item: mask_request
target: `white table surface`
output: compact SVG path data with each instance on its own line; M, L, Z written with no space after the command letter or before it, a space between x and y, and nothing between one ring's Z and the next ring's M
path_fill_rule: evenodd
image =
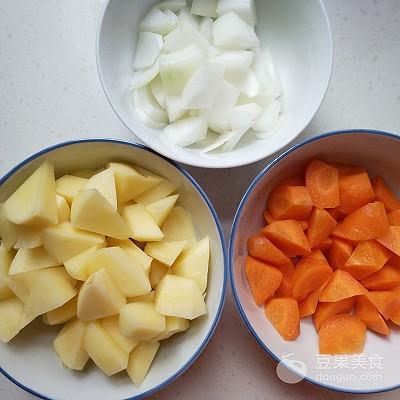
M27 156L48 145L69 139L84 137L111 137L132 140L132 136L114 115L102 92L96 70L94 44L98 16L104 0L0 0L0 171L1 175ZM343 128L375 128L400 133L400 0L325 0L332 26L335 44L335 63L330 88L320 109L302 136ZM151 398L156 399L266 399L302 400L308 398L329 400L358 398L362 396L345 395L324 390L304 382L296 385L286 385L275 376L275 364L260 348L245 327L236 311L229 289L224 311L213 339L195 364L182 377ZM265 164L265 160L255 164L237 169L221 170L188 169L208 193L220 216L228 240L231 222L239 201L250 182ZM0 376L0 400L24 400L33 398L9 382ZM384 394L368 396L368 399L399 399L400 390Z

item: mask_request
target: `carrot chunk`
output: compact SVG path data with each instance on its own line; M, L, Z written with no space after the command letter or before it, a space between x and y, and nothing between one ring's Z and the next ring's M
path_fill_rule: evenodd
M333 269L338 269L343 267L353 252L353 248L351 244L345 241L340 239L334 238L332 246L329 249L327 258L330 265Z
M340 204L339 193L339 177L338 170L330 165L318 160L313 160L306 166L306 185L308 189L314 205L320 208L335 208Z
M354 278L347 272L340 269L337 269L334 273L332 278L322 292L319 300L322 302L335 302L351 297L359 295L366 294L367 290Z
M251 256L267 263L270 263L274 265L278 265L287 264L291 260L283 253L262 234L258 234L250 237L247 244L248 247L248 251Z
M317 207L314 207L311 214L308 225L307 236L309 243L312 248L315 247L324 241L329 237L330 233L337 224L336 220L325 210Z
M372 185L376 195L376 199L384 203L386 209L390 212L400 208L400 201L395 194L389 187L381 176L377 176L372 179Z
M344 239L355 241L377 239L387 234L388 233L389 225L383 202L372 202L358 209L349 215L334 228L332 232L333 235Z
M315 250L309 255L302 258L296 266L292 280L292 296L297 299L307 296L309 293L317 289L329 280L333 272L324 256L320 250Z
M327 210L334 219L338 222L344 219L347 215L340 210L340 206L334 208L328 209Z
M390 330L385 321L375 307L369 300L366 296L358 296L356 303L355 314L366 324L367 328L383 335L390 335Z
M366 336L366 325L358 316L352 315L343 315L339 314L331 317L324 321L319 332L319 350L320 354L330 354L334 355L341 354L348 354L361 353L364 348Z
M399 309L395 311L393 315L391 316L390 320L395 324L399 326L400 326L400 307Z
M377 290L379 291L384 290L388 290L393 289L400 286L400 270L397 268L387 263L383 268L371 275L364 279L360 282L363 286L370 290Z
M265 315L284 340L294 340L299 336L300 330L300 322L299 311L297 301L289 297L282 298L273 298L267 301L265 308Z
M306 298L301 301L298 302L299 308L300 318L303 318L310 315L314 314L318 305L319 297L324 287L327 282L326 283L322 285L317 289L312 292L309 293Z
M390 226L387 233L376 240L380 243L387 248L397 255L400 256L400 226Z
M371 291L367 293L367 297L380 313L386 320L390 319L400 307L400 293L393 290L389 290L385 291Z
M330 248L333 244L333 240L331 238L327 238L322 242L315 246L314 245L314 249L318 249L322 251L326 251L330 249Z
M292 261L290 260L287 264L281 265L277 268L281 271L283 275L281 283L279 287L275 292L276 296L283 297L291 297L292 295L292 279L294 272L295 268Z
M307 239L299 221L293 220L285 220L281 221L276 221L263 228L262 233L276 246L289 257L309 254L311 250Z
M269 210L265 210L263 214L265 220L267 224L269 224L276 221L268 211Z
M390 225L395 226L400 226L400 209L397 209L387 214L388 220Z
M259 305L263 304L267 299L271 297L280 285L283 274L277 268L257 260L250 256L246 257L246 274L252 294L256 304Z
M315 327L318 332L321 327L323 322L328 318L334 315L348 313L352 310L355 303L356 297L351 297L335 302L329 303L319 302L313 315L313 322Z
M355 278L359 280L363 279L377 271L379 271L386 263L392 255L392 253L377 241L373 240L369 240L367 241L359 242L350 257L345 264L342 269L350 273Z

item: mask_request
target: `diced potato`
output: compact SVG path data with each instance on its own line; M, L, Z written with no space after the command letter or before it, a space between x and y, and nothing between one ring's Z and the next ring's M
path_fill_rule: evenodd
M13 223L39 227L57 224L57 210L54 171L54 165L48 162L44 162L8 199L3 204L6 218Z
M105 242L104 237L95 233L87 232L76 229L69 222L65 222L56 226L43 229L43 237L44 247L49 254L57 261L61 263L69 259L91 247Z
M152 363L160 345L159 342L153 341L142 341L132 352L130 355L128 364L127 368L127 372L135 385L139 387L142 383Z
M131 297L127 299L127 303L136 302L148 302L153 303L155 299L155 291L151 291L151 292L141 296Z
M89 179L83 188L84 189L97 189L107 200L114 209L117 209L117 200L116 189L113 170L109 168L97 174L96 174Z
M38 247L33 249L19 249L12 262L9 271L9 275L13 275L28 272L56 266L61 265L51 257L46 251L43 247Z
M154 338L151 340L156 340L158 341L166 339L174 335L175 334L185 331L190 327L190 322L186 319L177 317L167 316L166 319L166 326L165 330Z
M125 351L129 353L139 344L139 340L130 338L123 335L120 330L119 325L119 316L111 316L113 317L103 318L102 323L103 327L115 342Z
M70 220L70 208L65 198L57 194L56 197L57 208L58 222L59 223L65 222Z
M4 281L4 279L0 278L0 301L1 301L14 297L14 294Z
M80 289L78 297L77 315L80 320L87 321L98 319L118 314L120 310L126 303L126 299L111 278L105 269L101 269L90 276Z
M32 271L34 272L29 272L12 276L8 276L4 278L4 282L11 290L22 302L26 302L30 292L30 290L37 276L38 271Z
M143 204L145 206L153 203L173 194L177 190L177 186L169 180L163 179L163 181L151 189L138 196L135 196L134 199L137 203Z
M14 256L16 252L12 249L6 249L2 244L0 247L0 301L5 300L14 296L14 294L5 282L6 277L7 278L10 266Z
M150 204L146 205L146 209L158 225L162 226L169 214L175 205L179 196L178 194L169 196L157 201Z
M168 316L174 316L192 320L206 313L207 312L205 303L200 289L197 283L191 279L167 274L159 283L156 289L155 308L158 313Z
M153 260L150 271L149 275L150 283L153 289L157 286L157 285L166 274L169 273L170 269L168 266L162 263L157 260Z
M186 241L170 241L172 242L164 241L160 241L162 242L147 243L144 250L146 253L155 259L168 266L172 266L176 259L185 247L186 245Z
M44 323L50 325L54 325L61 324L67 322L76 317L77 313L77 301L78 297L76 296L70 300L60 307L57 308L42 315L42 319Z
M25 303L25 312L28 317L33 318L62 306L76 295L77 291L70 277L67 273L64 267L58 267L54 268L48 268L36 272L37 275L32 284L29 294Z
M56 190L57 194L65 198L67 202L71 205L75 197L78 193L84 186L88 180L77 176L69 175L65 175L60 178L56 180Z
M129 353L125 351L116 343L102 326L101 321L94 321L89 323L88 323L84 337L84 347L89 356L100 369L108 376L113 375L127 368Z
M89 179L94 175L95 175L103 170L103 168L100 168L100 170L90 169L83 169L77 170L69 174L71 175L82 178Z
M123 217L125 221L129 227L130 231L130 237L136 240L141 241L158 241L162 240L164 236L157 224L146 210L144 206L140 204L137 204L126 207L123 213Z
M89 356L84 347L83 343L86 330L86 323L79 320L74 320L64 325L53 342L54 349L65 366L74 370L82 370L89 360Z
M128 239L130 233L127 225L117 211L101 193L96 189L86 189L79 192L72 204L71 211L71 222L74 227L77 228L120 239Z
M152 188L161 182L162 178L152 175L139 173L136 169L126 164L122 163L111 162L106 166L112 169L114 173L117 194L118 204L123 204L137 196Z
M16 249L24 248L22 249L31 249L43 246L43 239L42 228L33 227L25 226L19 225L21 226L17 226L17 239L13 247Z
M209 260L209 238L206 237L201 240L182 252L172 267L172 273L181 276L193 279L197 282L203 294L206 291L207 283Z
M157 312L154 307L154 304L149 302L134 302L125 305L120 311L119 326L122 334L125 336L141 340L148 340L159 334L165 330L165 317Z
M17 225L11 222L5 217L4 208L3 204L0 204L0 239L1 237L2 246L8 249L12 248L16 242L18 233L17 229Z
M106 242L102 242L87 249L73 257L65 261L64 260L64 265L67 271L71 277L77 280L84 281L89 277L88 269L87 267L87 263L90 258L94 252L106 246Z
M141 264L130 258L126 252L119 247L110 247L98 250L91 255L87 262L87 267L89 275L98 270L105 268L113 280L124 296L129 297L138 296L151 292L151 287L148 276Z
M186 248L193 244L197 241L195 230L192 219L190 215L186 210L179 206L175 206L171 211L161 228L164 235L164 240L169 241L176 241L187 240Z

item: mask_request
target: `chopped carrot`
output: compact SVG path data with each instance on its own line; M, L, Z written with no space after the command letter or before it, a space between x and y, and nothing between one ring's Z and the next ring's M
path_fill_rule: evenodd
M275 294L280 297L291 297L292 295L292 279L294 272L295 268L292 261L290 259L287 264L283 265L281 265L277 268L281 271L283 275L281 283Z
M377 239L387 234L389 226L384 206L382 202L372 202L360 208L349 215L334 228L332 232L333 235L344 239L355 241Z
M281 221L276 221L270 224L263 229L262 232L270 241L289 257L309 254L311 250L307 239L299 222L295 220L285 220Z
M385 291L371 291L367 293L367 297L380 313L386 320L390 319L400 307L400 293L393 290L389 290Z
M400 307L399 309L395 311L395 313L391 316L390 320L395 324L399 326L400 326Z
M312 200L315 206L322 208L334 208L340 205L339 194L339 175L337 169L321 161L313 159L306 167L306 185L309 191Z
M366 324L356 315L338 314L331 317L324 321L319 331L319 350L320 354L330 354L334 355L341 354L348 354L361 353L364 348L366 336Z
M322 251L326 251L330 249L330 248L333 244L333 240L331 238L327 238L322 242L315 246L314 245L314 249L318 249Z
M394 254L389 261L389 264L397 268L400 268L400 256L396 255L397 254Z
M318 304L319 298L320 295L327 282L317 289L307 295L306 298L298 302L299 306L300 318L303 318L310 315L314 314L316 310Z
M359 280L363 279L381 269L391 257L392 253L377 241L373 240L369 240L367 241L363 241L358 243L352 254L345 264L342 269L350 273L355 278Z
M304 186L287 186L279 185L273 189L268 198L268 210L272 217L279 220L290 219L303 220L308 218L312 209L313 205L308 189Z
M340 239L334 238L333 243L328 252L328 261L332 268L335 269L342 268L345 264L353 252L353 248L351 244L345 241Z
M308 228L308 221L306 220L302 220L298 221L300 224L303 231L307 230Z
M291 260L283 253L262 234L258 234L250 237L247 243L248 251L251 256L267 263L270 263L274 265L279 265L286 264Z
M299 311L297 301L289 297L284 297L280 298L273 298L268 301L265 306L265 315L284 340L294 340L299 336L300 330L300 322Z
M315 247L324 241L329 237L330 233L337 224L336 220L325 210L314 206L309 221L307 233L307 237L311 248Z
M340 206L334 208L328 209L327 210L336 221L338 222L342 220L346 217L346 213L345 215L340 209Z
M395 226L400 226L400 209L397 209L387 214L388 220L390 225Z
M373 189L367 173L364 169L358 168L350 168L347 172L339 173L339 183L340 205L339 209L346 214L350 214L357 209L375 200L375 193Z
M311 292L319 288L331 278L333 272L331 268L320 250L314 250L311 254L302 258L296 266L292 280L292 296L297 299L301 298L307 295Z
M321 327L322 323L328 318L334 315L348 313L352 310L355 303L355 297L351 297L335 302L329 303L319 302L313 315L313 322L315 327L318 332Z
M263 214L265 220L267 224L269 224L276 221L268 211L269 210L265 210Z
M381 176L377 176L372 179L372 185L376 195L376 199L384 203L385 206L388 212L393 211L400 208L400 201L395 194L389 187Z
M380 243L387 248L397 255L400 256L400 226L390 226L387 233L376 240Z
M400 270L397 268L387 263L383 268L371 275L361 281L361 284L365 287L370 290L390 290L400 286Z
M250 256L246 257L246 274L253 297L257 305L261 305L262 304L275 293L276 289L280 286L283 274L277 268L257 260Z
M341 300L347 298L359 295L366 294L367 290L354 278L347 272L340 269L336 269L334 273L332 278L322 292L319 300L322 302L336 302Z
M375 307L369 300L366 296L358 296L356 303L355 314L365 323L370 330L374 331L383 335L390 335L390 330L385 321Z

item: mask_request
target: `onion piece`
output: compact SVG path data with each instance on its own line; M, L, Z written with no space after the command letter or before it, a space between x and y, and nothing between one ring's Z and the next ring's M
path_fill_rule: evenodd
M267 104L257 118L256 117L252 125L252 126L255 131L264 132L269 132L274 129L278 122L281 111L281 102L278 100L274 100Z
M213 57L213 61L221 64L225 66L227 73L237 73L235 72L246 73L249 69L252 63L254 58L254 53L250 51L246 50L237 50L235 51L223 51Z
M247 126L240 129L234 130L232 131L233 133L232 137L224 144L222 150L225 151L231 151L235 148L238 143L242 138L248 131L251 126Z
M241 129L245 128L248 129L252 126L254 121L257 117L263 110L258 104L254 103L250 103L246 104L240 105L233 107L230 118L230 125L233 130L237 129Z
M220 147L229 140L233 138L235 136L236 132L237 131L230 131L219 135L212 143L200 149L201 152L207 153L211 151L215 150Z
M166 96L164 88L162 84L160 76L158 76L150 82L150 88L153 95L161 107L166 108L165 99Z
M197 16L192 14L190 11L189 7L186 7L181 10L178 15L179 21L180 22L177 23L182 24L182 22L189 22L194 28L198 30L200 22L200 18Z
M182 117L187 111L187 109L182 106L182 100L180 96L167 96L165 99L166 108L168 116L169 121L170 123L174 122Z
M168 140L170 142L178 146L184 147L195 143L205 138L208 129L207 122L205 118L197 117L192 117L177 121L171 124L164 128L163 133Z
M219 0L217 7L217 12L219 16L231 11L234 12L248 23L252 25L256 24L256 16L255 9L254 0Z
M143 123L145 125L151 128L156 129L163 129L166 125L167 124L161 122L152 120L147 114L144 110L144 109L141 103L141 99L136 90L133 93L133 97L135 109L136 113L138 117Z
M212 40L212 28L213 22L211 18L207 17L203 17L200 22L199 29L200 34L209 42L213 41Z
M208 17L215 18L218 16L217 13L217 4L218 0L193 0L191 9L191 13L195 15L203 16Z
M215 44L218 46L230 49L247 49L259 47L259 40L254 31L254 28L232 12L229 12L224 14L215 20L213 24L213 36Z
M151 82L158 74L159 72L159 59L157 59L152 66L148 69L136 71L132 74L132 77L130 82L128 86L129 89L136 89L140 87L144 86Z
M150 11L142 21L140 22L139 27L141 31L150 32L156 33L164 36L175 28L177 23L177 17L174 18L160 10L159 8L155 7L150 10Z
M185 0L164 0L156 5L160 10L164 11L168 9L176 13L187 6L187 1Z
M251 69L244 73L238 72L225 73L225 79L239 89L242 93L251 98L255 96L260 95L262 91L262 87L256 76L254 72Z
M157 122L166 123L168 122L168 117L166 112L164 108L162 108L154 97L148 84L146 86L139 88L135 90L135 95L138 101L149 118Z
M135 51L133 66L135 70L139 70L146 69L152 66L160 54L163 44L163 37L158 34L150 32L140 32L138 40Z

